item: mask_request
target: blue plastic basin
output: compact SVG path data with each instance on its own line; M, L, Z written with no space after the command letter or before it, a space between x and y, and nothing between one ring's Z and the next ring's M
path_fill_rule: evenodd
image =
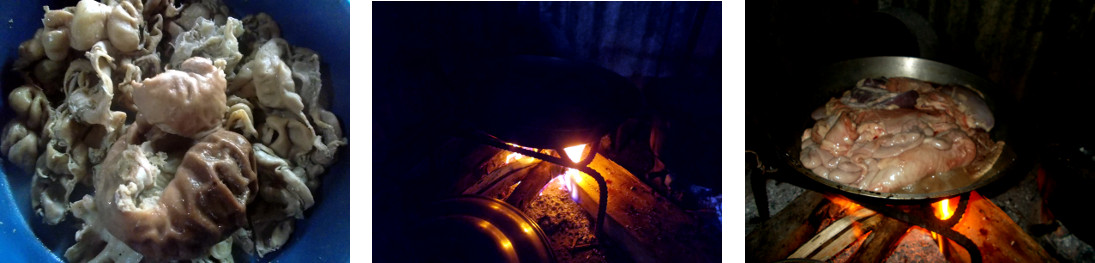
M266 0L225 0L234 17L241 19L248 14L266 12L280 24L283 38L293 45L308 47L318 52L321 57L325 88L334 88L331 110L341 121L344 136L349 136L349 54L349 1L324 1L290 2ZM281 249L257 261L312 262L348 262L350 222L349 203L349 145L340 149L338 162L323 176L321 185L316 194L316 203L306 214L305 219L297 221L296 228L287 244ZM58 226L45 226L30 208L30 175L21 171L5 159L0 165L0 255L4 255L4 262L61 262L66 248L73 243L76 227L70 219ZM9 0L0 2L0 54L0 88L3 94L0 103L0 125L6 124L13 114L6 104L8 92L23 83L21 79L10 67L17 56L18 44L31 37L41 25L44 4L54 9L75 4L75 1L43 1Z

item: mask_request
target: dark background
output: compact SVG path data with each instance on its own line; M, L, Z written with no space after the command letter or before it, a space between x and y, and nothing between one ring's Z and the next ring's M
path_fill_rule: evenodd
M1003 100L1014 102L1005 115L997 111L996 119L1007 121L1018 136L1011 136L1008 145L1023 145L1016 150L1019 162L1038 166L1018 165L1009 168L1012 175L978 191L989 196L1019 185L1020 181L1038 167L1037 182L1042 199L1048 207L1076 235L1091 245L1095 231L1087 227L1093 218L1076 212L1091 198L1088 189L1095 185L1091 125L1095 108L1092 99L1095 92L1095 1L1073 0L982 0L960 1L929 0L827 1L774 1L753 2L748 6L746 108L746 148L759 152L764 163L780 166L779 152L773 149L774 142L787 139L768 136L790 129L802 130L799 123L775 116L793 116L801 120L809 111L796 112L801 104L816 108L826 102L809 96L815 88L805 84L803 78L824 67L843 60L872 56L908 56L924 58L955 66L994 82ZM784 170L785 179L802 178L800 174ZM746 164L756 164L748 154Z
M790 130L801 130L802 123L788 120L804 119L808 112L800 109L821 106L826 101L813 98L808 76L824 67L843 60L873 56L908 56L924 58L955 66L995 83L999 100L1009 100L1008 114L998 114L1004 109L998 109L996 118L1011 124L1008 129L1015 132L1008 144L1019 147L1020 166L1040 163L1060 149L1079 149L1094 144L1089 127L1095 112L1091 99L1095 93L1095 63L1095 1L1057 0L1014 1L1007 0L943 1L931 0L909 1L775 1L754 2L748 6L746 103L746 149L758 152L763 163L792 171L783 161L782 154L774 145L785 140L780 134ZM1006 177L983 190L1006 189L1018 182L1027 170L1013 168L1015 176ZM747 163L754 163L751 155L747 155Z
M634 118L648 127L653 114L675 122L675 134L668 144L674 145L684 161L672 163L683 172L706 181L719 182L718 160L721 131L721 2L543 2L446 3L440 2L378 2L373 5L373 180L373 210L374 250L377 261L399 261L412 253L423 253L410 233L415 211L440 198L438 191L449 178L442 174L420 175L423 160L436 153L441 145L457 136L454 124L460 122L460 116L455 116L449 96L452 87L446 74L481 59L517 55L551 56L599 65L629 80L643 96L633 103L640 106ZM699 165L690 165L689 160L717 160ZM708 159L690 158L686 156L703 156Z
M754 2L748 7L747 60L747 146L758 148L759 135L766 134L768 129L782 129L780 122L764 116L779 112L788 103L822 105L826 101L803 101L794 93L812 88L793 85L794 81L820 68L842 60L871 56L909 56L929 59L958 67L994 82L998 88L1017 102L1015 114L995 117L1009 120L1031 133L1023 139L1033 145L1091 141L1086 127L1095 108L1090 107L1095 90L1095 64L1091 63L1095 58L1095 1L1038 0L1032 1L935 1L884 1L772 1Z

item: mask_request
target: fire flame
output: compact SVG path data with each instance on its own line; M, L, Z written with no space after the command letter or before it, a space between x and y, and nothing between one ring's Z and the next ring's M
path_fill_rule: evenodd
M852 215L860 211L863 207L859 204L843 196L837 195L826 195L826 198L833 204L845 211L846 215ZM858 225L854 225L854 233L857 239L865 238L866 236L864 232L860 229Z
M505 160L505 164L509 164L515 161L519 161L524 162L529 161L533 159L532 157L528 157L519 153L515 152L511 152L510 154L506 156ZM505 143L508 145L522 148L527 150L534 151L538 151L538 149L526 147L510 143Z
M508 164L514 161L516 161L524 157L526 157L525 156L515 152L508 154L507 157L505 159L505 163Z
M560 179L562 180L561 184L562 188L570 193L572 200L578 201L578 192L577 183L581 183L582 172L572 168L567 168L564 174L558 176L551 180L556 180ZM579 163L582 159L586 144L573 146L564 148L565 153L570 160L575 163Z
M842 196L832 195L834 196L827 196L828 199L834 204L844 209L850 213L860 210L861 206L853 201Z
M946 220L950 218L955 213L956 206L951 204L950 199L944 199L940 201L933 204L933 207L936 207L935 215L942 220Z
M951 202L951 198L947 198L932 204L935 209L934 213L936 217L942 220L946 220L952 217L956 211L957 207L956 202ZM939 246L939 250L941 253L944 252L944 244L945 240L942 236L934 232L931 232L932 238L937 240Z
M578 145L564 148L564 150L569 158L575 163L577 163L581 161L582 160L582 156L584 152L586 144L580 144L582 145Z
M578 201L578 191L576 183L581 182L582 173L576 169L568 168L564 174L566 185L571 194L572 200ZM582 155L584 152L586 144L573 146L564 148L567 156L575 163L579 163L582 159Z

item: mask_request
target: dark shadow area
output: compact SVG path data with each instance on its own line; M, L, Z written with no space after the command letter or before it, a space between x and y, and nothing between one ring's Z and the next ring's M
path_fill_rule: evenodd
M373 250L377 261L398 261L409 253L421 253L422 249L412 234L415 215L429 204L448 197L444 191L457 179L441 171L430 171L422 161L442 153L438 150L444 143L462 135L469 118L460 114L470 111L460 98L492 98L500 93L485 94L485 89L455 83L480 68L477 63L522 55L554 57L573 62L595 65L617 74L637 90L637 96L627 102L582 102L597 107L635 108L628 119L635 131L607 133L614 138L620 134L629 134L637 147L624 148L651 156L650 124L655 116L674 125L664 142L669 157L665 167L684 182L721 192L720 150L721 144L721 4L706 2L595 2L405 3L381 2L373 5L373 195ZM516 104L523 100L534 101L550 98L575 98L602 93L594 86L561 96L533 94L504 99ZM642 180L650 169L648 164L625 167ZM522 109L513 109L517 113L499 112L499 123L516 123L501 116L520 116ZM566 106L555 109L538 109L532 112L568 111ZM508 76L486 76L473 81L504 79ZM651 159L620 163L650 164ZM529 79L510 78L514 84ZM544 81L558 84L566 81Z
M776 146L800 136L811 110L826 103L824 99L813 96L820 88L812 85L812 74L840 61L871 56L905 56L929 59L956 67L988 80L995 85L988 95L998 101L994 110L995 119L1006 124L1007 144L1015 147L1017 159L1002 177L977 190L989 199L1019 189L1023 181L1035 176L1038 183L1036 194L1042 194L1051 215L1043 213L1038 220L1059 221L1078 237L1091 240L1091 230L1082 225L1091 218L1071 211L1085 195L1083 188L1091 185L1090 152L1093 139L1087 127L1088 117L1095 112L1089 103L1095 92L1095 82L1090 76L1095 70L1095 51L1089 47L1095 44L1093 2L1052 0L1016 2L994 1L844 1L828 2L775 0L754 3L749 8L747 42L748 79L746 83L746 149L758 152L764 164L777 166L779 172L767 175L772 179L795 184L804 176L786 165L786 154ZM1040 207L1022 207L1034 215L1043 212ZM1060 184L1050 188L1054 179Z

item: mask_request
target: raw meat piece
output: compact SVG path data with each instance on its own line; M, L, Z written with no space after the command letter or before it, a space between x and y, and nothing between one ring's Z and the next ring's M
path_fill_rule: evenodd
M851 90L845 92L841 98L833 98L823 107L813 112L810 116L817 121L815 126L803 132L800 159L804 166L820 177L862 189L879 192L894 192L906 188L928 176L965 167L995 150L998 145L988 138L987 131L993 127L994 121L990 110L976 91L963 87L948 85L944 86L908 78L863 79Z

